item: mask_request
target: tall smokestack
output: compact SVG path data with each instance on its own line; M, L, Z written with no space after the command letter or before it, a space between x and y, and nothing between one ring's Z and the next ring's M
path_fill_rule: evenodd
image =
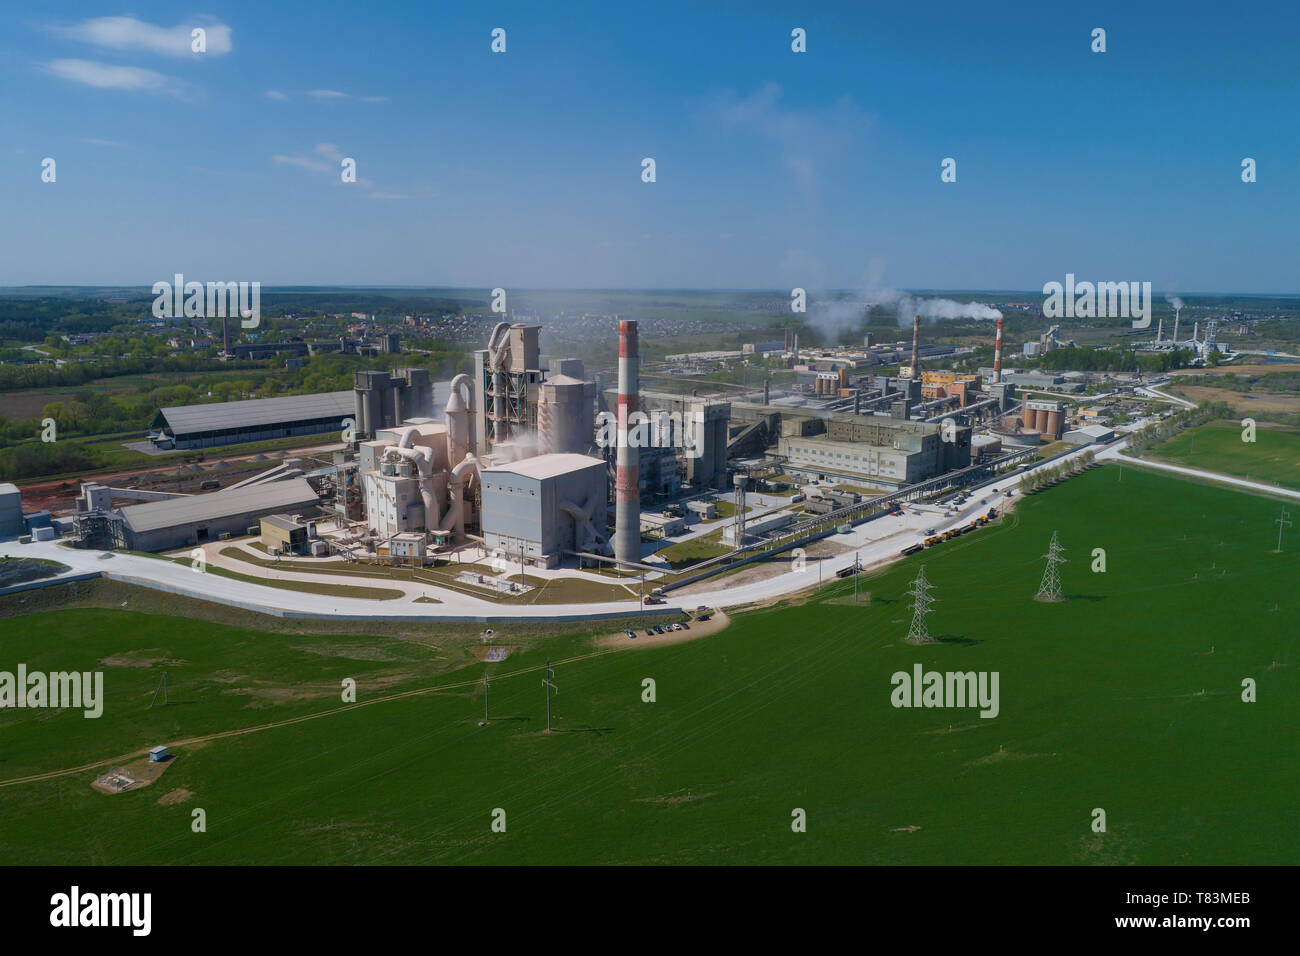
M997 384L1001 382L1001 363L1002 349L1003 327L1003 320L1000 315L996 321L996 333L993 383Z
M1175 313L1175 320L1173 336L1173 344L1177 347L1178 341L1179 320L1180 310L1176 308Z
M918 366L919 320L919 315L914 315L913 340L911 358L911 377L918 380L920 377Z
M618 403L616 465L616 524L614 538L614 551L616 560L626 562L640 562L639 469L639 449L630 446L628 432L630 416L638 410L638 333L636 320L621 320L619 326Z

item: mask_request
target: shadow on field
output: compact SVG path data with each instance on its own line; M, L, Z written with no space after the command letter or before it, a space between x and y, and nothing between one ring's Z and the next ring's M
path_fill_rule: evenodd
M973 645L983 643L982 640L964 637L949 635L943 635L936 638L937 642L942 644Z
M574 728L570 729L552 728L551 734L570 733L592 733L600 735L606 733L614 732L615 728Z

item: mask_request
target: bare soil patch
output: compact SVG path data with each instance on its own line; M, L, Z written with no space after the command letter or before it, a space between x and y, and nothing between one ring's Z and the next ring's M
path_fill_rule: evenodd
M160 805L173 805L182 803L194 796L194 793L184 788L177 788L168 792L158 799L157 803Z
M645 634L645 628L633 629L638 636L633 640L623 631L597 638L594 645L599 648L610 648L623 650L659 647L683 643L708 636L725 628L731 621L724 613L716 612L708 621L702 622L692 621L680 631L667 631L663 634L650 636Z
M175 759L173 755L166 760L154 762L145 757L111 769L97 777L91 784L92 788L99 792L111 795L141 788L150 785L162 776Z

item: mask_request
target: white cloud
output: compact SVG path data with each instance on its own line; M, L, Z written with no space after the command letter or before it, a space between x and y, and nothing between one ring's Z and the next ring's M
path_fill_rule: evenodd
M287 95L277 90L272 89L268 89L265 93L266 98L279 101L285 101L289 99Z
M872 121L847 95L826 108L797 110L781 104L782 88L778 83L768 82L753 94L740 99L733 91L711 101L704 113L706 121L724 131L756 134L775 144L780 151L782 160L800 186L810 188L816 186L821 168L827 158L843 154Z
M134 67L111 65L96 61L77 59L57 59L46 64L46 70L63 79L102 89L166 92L177 92L180 86L176 81L156 71Z
M387 102L387 96L369 96L355 97L348 93L331 89L318 89L309 91L307 95L321 101L347 99L356 99L362 102L373 103Z
M192 51L192 32L196 27L205 30L206 55L222 55L232 51L232 32L229 26L206 17L193 22L170 27L163 27L126 16L111 16L88 19L72 26L52 27L51 31L66 38L88 43L102 48L124 51L140 50L166 56L187 57L198 55Z
M82 138L82 142L93 145L117 148L126 148L126 144L113 140L98 138Z
M343 153L334 143L320 143L315 146L310 154L275 154L270 157L272 162L277 165L293 167L328 176L336 182L341 182L342 161L345 157ZM356 184L366 189L371 189L375 186L371 181L358 177Z

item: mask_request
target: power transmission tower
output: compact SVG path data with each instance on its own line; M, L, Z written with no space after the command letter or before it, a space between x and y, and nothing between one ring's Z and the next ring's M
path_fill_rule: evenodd
M913 598L913 618L905 641L914 644L937 643L929 634L926 620L926 616L935 600L930 594L931 586L925 577L924 567L922 564L917 577L906 593Z
M552 692L558 695L558 688L553 681L554 674L548 657L546 664L546 673L542 682L544 686L546 695L547 733L552 733L551 722L551 710L550 703Z
M1277 553L1282 551L1282 539L1284 527L1292 526L1292 522L1289 519L1289 513L1282 507L1280 517L1274 521L1279 526L1278 539Z
M1049 547L1049 552L1043 557L1048 561L1035 600L1047 602L1059 602L1064 600L1061 591L1061 584L1058 565L1067 562L1063 555L1065 550L1058 542L1057 532L1054 530Z
M156 699L160 691L163 693L165 706L168 702L167 693L167 680L166 671L164 671L160 683L156 689L150 704L149 709L156 703Z

